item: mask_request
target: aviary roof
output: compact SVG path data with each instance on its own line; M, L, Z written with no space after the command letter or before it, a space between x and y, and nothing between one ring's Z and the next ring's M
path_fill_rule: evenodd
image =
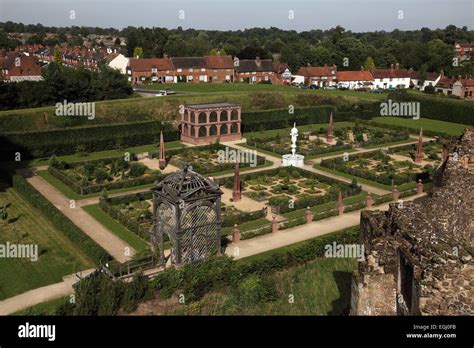
M156 186L153 190L160 192L164 195L169 197L173 201L184 199L188 197L193 196L197 193L203 192L211 194L222 194L219 188L219 185L207 178L189 169L188 165L185 165L183 169L169 175L159 183Z
M191 109L197 109L216 108L223 108L238 107L238 105L229 103L221 102L223 103L211 103L197 104L193 104L185 105L186 108Z

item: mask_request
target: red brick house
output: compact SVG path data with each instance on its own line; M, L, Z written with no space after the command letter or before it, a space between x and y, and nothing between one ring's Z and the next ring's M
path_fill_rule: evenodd
M283 84L287 85L291 84L291 75L292 77L291 71L287 63L276 63L273 65L274 79L274 83L277 84Z
M364 70L358 71L339 71L336 73L337 83L338 88L346 88L351 89L364 88L373 89L374 78L371 72Z
M134 84L141 84L145 82L164 83L171 83L176 82L176 76L174 67L171 60L168 58L151 58L147 59L139 58L131 58L127 70L128 80Z
M455 52L455 56L461 60L468 60L470 59L472 54L474 54L474 42L455 42L454 49Z
M234 82L233 62L231 56L205 56L203 57L174 57L170 58L174 68L177 78L177 82L189 82L200 83L209 82L213 83L226 82Z
M234 61L234 65L236 68L237 78L239 82L254 83L258 83L264 81L268 81L271 83L275 83L275 75L274 70L273 63L271 59L266 59L262 60L258 57L254 60L241 60L237 58Z
M301 76L305 85L316 85L320 87L335 86L336 82L337 66L335 65L328 67L326 64L322 67L311 67L313 66L302 67L299 69L296 75Z
M467 78L460 78L459 77L457 81L453 83L453 89L452 94L461 98L462 99L474 100L474 81L471 77Z
M1 71L2 79L10 81L35 80L41 80L41 68L37 57L27 55L23 53L11 52L4 57L0 59L0 67Z

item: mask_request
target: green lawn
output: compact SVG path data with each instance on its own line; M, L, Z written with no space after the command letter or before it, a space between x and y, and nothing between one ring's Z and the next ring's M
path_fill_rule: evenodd
M114 219L105 212L99 208L98 204L94 204L83 207L83 209L108 229L120 238L129 244L137 251L144 251L149 249L147 243L141 238L134 233L129 230Z
M66 301L69 301L69 296L65 296L59 298L44 302L38 304L17 312L12 314L16 316L36 316L55 315L55 311L58 306Z
M270 275L269 282L275 284L276 289L275 300L253 304L242 303L234 294L232 289L227 288L207 294L196 304L185 305L170 313L174 315L300 315L347 315L350 306L352 273L357 269L357 259L339 258L319 258L312 262L298 266Z
M461 134L465 128L469 127L471 126L466 125L448 122L429 119L425 118L421 118L417 120L411 118L389 117L376 117L371 120L376 122L382 126L385 125L389 125L400 126L408 128L413 133L418 133L421 127L425 130L436 132L442 132L454 136Z
M270 221L265 218L261 218L256 220L248 222L243 223L238 225L240 232L244 232L252 229L257 228L270 223ZM226 227L222 229L221 234L222 235L224 236L229 235L232 233L233 226L229 226L231 227Z
M96 160L101 159L118 157L123 156L125 152L134 153L141 153L145 152L158 151L160 147L156 144L151 145L147 145L127 148L123 150L112 150L93 152L83 156L75 154L71 155L57 156L58 160L63 161L70 163L91 160ZM184 145L179 141L174 141L165 143L165 149L168 150L182 147ZM48 165L49 159L37 159L28 163L30 167L37 166Z
M7 258L0 258L0 300L43 286L54 283L61 282L63 276L82 270L94 267L93 262L81 252L79 248L52 226L50 222L38 211L21 197L13 188L9 188L5 191L0 192L0 206L10 203L11 205L8 210L10 223L6 224L0 223L0 244L4 244L8 241L12 244L38 244L39 261L33 262L29 259Z
M329 169L330 168L323 167L318 163L313 165L314 168L346 178L351 179L355 178L358 182L360 184L364 184L368 185L389 191L391 191L393 187L386 185L382 184L362 178L345 173ZM398 187L399 190L405 190L410 189L416 187L416 182L412 182L400 185Z
M41 170L36 172L36 173L66 196L67 198L77 200L85 199L86 198L97 197L101 195L101 192L93 193L85 195L81 195L77 193L60 180L53 176L46 170ZM119 189L109 190L108 193L109 194L119 193L144 189L151 188L153 185L153 183L150 184L140 185L139 186L129 187Z

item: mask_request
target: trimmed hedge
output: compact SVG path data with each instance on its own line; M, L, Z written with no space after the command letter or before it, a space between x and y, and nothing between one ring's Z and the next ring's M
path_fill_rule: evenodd
M86 127L75 127L35 132L16 132L0 134L0 155L2 159L13 160L15 151L22 153L22 159L49 157L53 155L61 155L72 154L76 152L76 148L80 145L84 147L85 151L90 152L158 143L160 134L162 130L166 141L172 141L180 139L178 131L171 126L171 124L154 121L144 121L131 123L90 126Z
M355 118L364 119L369 119L379 115L380 103L365 103L353 106L346 105L337 107L331 105L324 105L294 109L294 114L289 114L288 109L279 109L263 111L242 113L242 132L249 132L262 131L272 129L288 128L293 126L294 122L299 125L328 123L330 113L333 112L337 121L350 121Z
M53 205L22 177L18 175L13 175L13 187L29 202L36 208L42 212L48 220L74 244L97 264L99 264L112 259L108 252L100 246L79 228L57 208Z
M420 117L423 118L432 119L469 125L474 125L474 119L472 116L474 113L474 103L466 101L462 101L439 97L427 96L416 94L406 93L406 91L400 90L401 91L396 91L389 94L388 99L399 102L407 101L420 103ZM430 135L427 132L426 135Z

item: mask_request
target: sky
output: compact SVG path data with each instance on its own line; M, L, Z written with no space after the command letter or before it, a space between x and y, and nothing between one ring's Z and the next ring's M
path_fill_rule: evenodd
M89 26L121 28L129 26L160 27L173 28L177 27L216 30L236 30L257 27L276 27L287 30L302 31L316 29L326 30L340 24L347 30L358 32L381 30L390 31L395 29L410 30L426 27L434 29L443 28L451 23L459 27L466 26L473 30L474 18L474 0L166 0L4 0L0 0L0 22L10 21L31 24L41 23L46 26Z

